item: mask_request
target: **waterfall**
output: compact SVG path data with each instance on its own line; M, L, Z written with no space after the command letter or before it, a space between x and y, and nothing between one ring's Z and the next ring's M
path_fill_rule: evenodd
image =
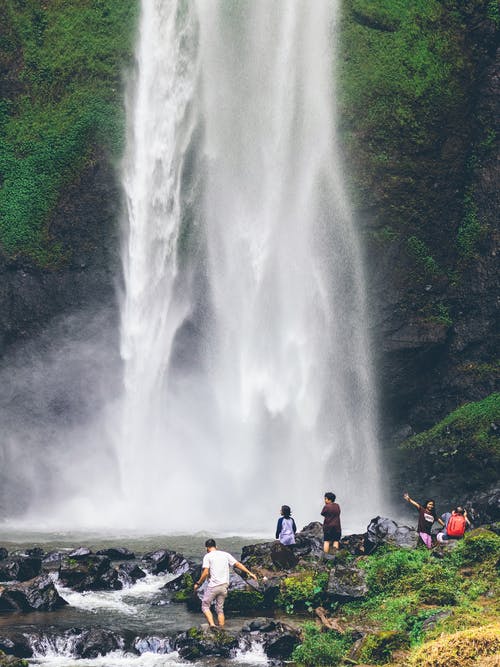
M124 286L121 321L121 351L124 364L124 393L114 416L121 489L118 504L128 525L161 527L166 530L272 531L281 503L290 504L300 525L319 519L325 491L334 491L342 508L345 527L364 527L381 500L376 408L366 320L363 269L356 230L345 191L344 170L337 133L336 76L340 3L331 0L272 2L265 0L143 0L137 54L137 70L129 108L129 135L123 173L127 210L123 248Z

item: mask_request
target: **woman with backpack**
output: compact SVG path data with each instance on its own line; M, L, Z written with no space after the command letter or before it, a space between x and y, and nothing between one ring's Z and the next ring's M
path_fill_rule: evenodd
M435 504L434 500L430 499L426 501L424 506L410 498L409 494L405 493L403 497L408 502L417 508L419 515L418 525L417 530L420 538L428 549L432 549L432 539L431 530L433 525L437 520L444 528L445 524L442 519L437 517L435 509Z
M451 513L446 513L441 517L445 523L445 530L437 534L437 538L438 542L442 543L449 540L455 540L462 539L468 524L470 523L468 520L466 510L461 507L454 508Z
M295 534L297 531L296 525L294 520L291 516L291 508L287 505L283 505L280 512L282 516L278 519L276 531L276 537L282 544L287 546L295 544Z

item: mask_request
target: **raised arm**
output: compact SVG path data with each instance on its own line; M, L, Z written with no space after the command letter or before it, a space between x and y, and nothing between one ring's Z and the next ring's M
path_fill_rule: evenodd
M410 498L409 494L406 491L403 496L405 500L414 506L418 509L420 508L420 504Z

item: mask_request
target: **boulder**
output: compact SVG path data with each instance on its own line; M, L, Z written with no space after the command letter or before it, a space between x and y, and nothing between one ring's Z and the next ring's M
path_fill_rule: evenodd
M108 590L114 588L116 582L118 577L117 573L113 574L108 572L110 569L110 560L105 556L100 556L93 554L76 558L69 556L62 559L59 568L59 581L64 585L77 591L94 590Z
M286 546L277 541L271 547L270 554L273 565L280 570L289 570L297 566L299 559L292 547Z
M37 557L33 557L23 554L17 554L0 562L0 581L27 581L39 575L41 571L41 558Z
M354 564L336 564L330 571L329 579L326 590L327 594L335 598L359 599L365 597L368 593L368 588L365 571Z
M81 560L85 559L93 553L91 549L87 547L80 547L68 553L68 557L77 560Z
M15 631L0 635L0 649L3 653L21 658L32 658L33 652L30 646L28 638L23 634Z
M8 556L8 552L6 548L0 547L0 561L3 560L5 560Z
M149 568L152 574L170 573L179 576L187 572L190 568L190 564L184 556L176 552L165 549L161 549L144 555L142 560L149 564Z
M302 557L309 555L313 557L320 557L323 552L323 528L321 522L311 522L304 527L300 532L296 534L296 544L293 548L297 556Z
M261 643L268 658L276 660L289 660L294 649L300 642L300 632L295 628L285 623L267 618L257 618L244 626L238 636L239 645L245 647L248 651L254 643Z
M135 563L128 562L124 562L119 565L117 569L117 577L121 582L124 587L128 587L135 583L138 580L143 578L147 576L145 572Z
M373 518L367 528L367 537L370 542L376 545L379 545L384 543L403 548L415 548L417 545L418 535L416 530L407 526L400 526L394 521L388 518L378 516Z
M98 555L107 556L111 560L117 560L122 561L131 560L135 559L135 554L127 548L123 547L118 547L114 548L110 548L99 550L95 553Z
M52 611L60 608L68 604L58 593L51 578L47 575L42 575L34 578L29 581L16 583L0 587L0 610L9 612Z
M226 658L230 657L231 651L237 648L238 644L236 637L225 630L205 631L195 627L178 634L174 641L174 647L182 659L192 661L196 661L204 656L218 656Z
M76 658L93 659L119 649L123 649L124 643L123 638L109 630L100 628L93 628L82 632L75 641L73 650Z

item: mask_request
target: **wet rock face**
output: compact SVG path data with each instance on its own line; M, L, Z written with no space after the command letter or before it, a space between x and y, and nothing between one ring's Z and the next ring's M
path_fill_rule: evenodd
M26 582L21 582L0 587L0 610L9 612L53 611L66 605L67 603L58 593L52 581L49 576L43 575Z
M117 572L112 570L110 574L110 560L104 556L98 556L92 553L84 555L73 557L69 556L63 559L59 567L59 581L65 586L80 592L88 590L108 590L114 588L113 584L117 579Z
M79 176L77 180L66 188L53 215L49 231L49 237L53 243L61 245L61 266L41 267L26 259L5 257L0 250L0 359L12 343L31 337L38 332L54 317L99 305L106 304L115 309L115 287L114 282L118 265L118 250L117 231L120 202L119 186L112 166L105 156L96 151L95 158Z
M14 555L1 561L0 562L0 581L27 581L40 574L42 561L41 558L34 558L27 555Z
M79 636L74 645L74 653L76 657L86 659L93 659L119 649L123 648L124 643L121 638L111 631L99 628L94 628L85 631Z

